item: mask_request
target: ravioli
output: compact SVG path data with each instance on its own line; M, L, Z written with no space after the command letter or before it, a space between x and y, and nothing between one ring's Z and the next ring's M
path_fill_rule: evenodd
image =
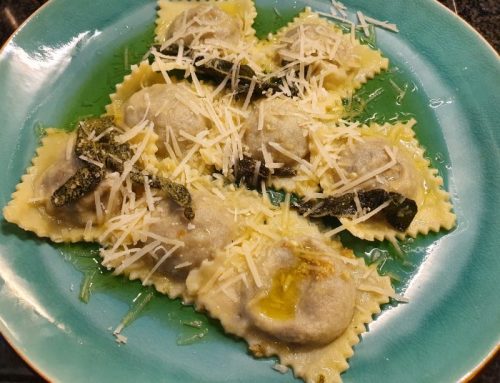
M319 79L324 87L329 90L331 94L347 97L369 79L374 77L378 73L388 68L389 61L381 55L380 51L372 49L368 45L363 45L350 34L345 34L341 32L340 28L320 17L307 7L305 11L298 15L294 20L274 34L270 35L267 41L261 42L261 49L267 53L263 58L262 65L272 71L279 70L282 62L289 63L296 61L311 68L311 76Z
M6 220L17 225L25 230L34 232L40 237L47 237L56 242L95 241L103 229L103 225L98 223L94 207L95 206L93 194L83 202L72 206L70 210L53 206L50 200L52 192L69 178L78 166L78 159L74 158L72 150L76 134L56 129L50 127L46 132L32 162L32 166L28 168L20 183L13 194L12 199L4 209L3 214ZM76 217L74 211L78 212Z
M185 139L182 135L183 132L187 135L195 136L208 128L208 122L204 117L197 114L188 106L191 102L200 109L198 98L191 94L188 88L179 83L172 83L170 84L157 84L144 88L133 94L124 106L125 124L130 127L136 126L143 118L153 122L155 132L159 137L159 147L160 155L164 156L168 155L166 147L168 140L170 134L173 135L179 146L185 149L194 143Z
M164 84L165 82L161 73L153 71L146 61L142 61L142 62L131 67L131 73L125 77L123 82L116 85L116 92L110 95L111 103L106 106L106 111L108 115L112 116L117 124L121 126L125 125L124 106L131 96L143 88L152 86L156 84Z
M251 157L265 161L262 145L266 146L266 150L270 153L274 161L288 165L293 165L295 161L279 152L271 145L267 145L271 142L279 145L288 151L293 152L300 158L307 157L309 153L307 133L308 115L300 112L299 104L289 99L264 99L255 104L255 106L246 120L242 128L244 135L242 141ZM286 125L286 129L281 128Z
M103 265L113 269L116 274L124 273L132 279L139 279L146 285L153 284L157 289L173 298L183 295L185 291L185 279L192 269L196 269L203 260L213 258L216 252L228 244L237 236L238 227L233 220L233 215L230 211L232 201L219 199L221 194L216 194L204 187L204 183L197 183L197 189L191 190L196 216L190 221L183 216L181 209L170 201L160 198L149 211L146 200L139 200L134 209L110 221L106 232L99 239L104 246L101 252ZM154 192L152 198L157 199Z
M235 34L241 34L241 39L249 40L253 42L255 38L255 31L252 26L257 13L253 2L248 0L211 0L202 2L196 1L182 1L160 0L158 2L159 7L158 16L156 21L155 40L159 43L166 43L164 42L173 36L173 27L178 30L191 20L194 15L193 9L198 8L195 12L199 15L199 22L195 22L195 29L205 26L214 26L216 28L207 32L199 32L212 38L225 40L230 43L237 45L238 42L233 40ZM189 21L177 18L184 12L189 17Z
M349 144L339 139L337 143L329 141L327 133L324 137L323 146L330 144L334 148L343 147L348 159L343 159L344 154L340 151L338 169L347 178L344 183L335 169L326 171L320 182L326 195L355 190L382 188L392 192L397 192L416 201L418 212L408 228L402 232L390 227L376 216L367 220L356 223L356 219L340 218L341 224L355 236L367 240L402 239L407 236L416 237L419 233L426 234L430 231L449 230L454 227L456 219L449 201L449 194L442 189L443 181L436 170L430 167L430 162L424 156L424 152L416 139L413 127L417 121L411 120L406 123L364 126L359 128L358 142Z
M293 367L295 375L309 382L340 382L340 373L349 367L346 360L353 354L352 346L359 341L358 335L365 330L365 324L371 321L373 314L380 312L380 305L387 302L394 294L389 278L379 276L373 266L368 267L338 242L329 240L322 236L317 227L283 205L279 213L271 216L250 216L241 237L227 247L212 261L204 262L201 267L190 274L187 281L188 293L195 297L195 304L198 309L207 310L210 315L220 320L226 331L244 338L253 354L258 357L277 355L281 364Z
M148 115L155 122L156 140L148 146L150 155L147 160L151 165L151 169L160 174L188 185L192 182L210 174L207 165L213 165L214 160L204 153L204 149L213 142L217 143L221 141L227 145L228 136L233 132L226 133L227 129L223 126L221 120L210 105L207 106L206 98L200 97L190 83L182 83L177 80L154 70L154 65L150 65L147 61L143 61L138 65L132 66L130 75L125 76L124 81L116 86L116 92L110 95L111 103L106 106L107 114L113 117L117 125L121 126L125 130L132 130L134 122L145 122ZM149 99L152 92L158 94L167 93L169 99L173 101L173 106L167 106L164 99ZM203 89L208 93L214 89L208 85L203 85ZM186 117L190 118L191 124L183 128ZM176 89L175 95L170 92L171 88ZM131 107L135 109L131 112L126 110Z

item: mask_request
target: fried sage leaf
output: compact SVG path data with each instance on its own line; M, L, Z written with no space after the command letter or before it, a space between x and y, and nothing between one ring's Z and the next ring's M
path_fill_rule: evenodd
M243 156L243 159L238 161L234 168L235 180L237 184L244 184L251 189L257 188L261 183L261 181L266 180L271 174L271 170L266 167L262 162L247 156ZM282 167L274 170L272 174L278 177L291 177L296 175L296 170L290 167Z
M357 194L361 208L369 212L388 201L391 203L382 211L388 223L396 229L402 231L406 230L411 223L417 212L417 206L415 201L407 198L398 193L388 192L382 189L375 189L366 191L359 191ZM292 204L296 207L300 214L306 214L313 218L319 218L329 216L338 217L354 215L357 211L355 197L355 193L347 193L337 197L330 197L319 200L312 200L305 202L299 201Z
M197 74L205 75L212 79L220 81L224 80L227 76L231 76L233 69L234 64L230 61L222 59L211 59L200 64L201 58L194 62L195 69ZM256 74L253 69L249 66L244 64L240 64L237 69L237 77L240 81L249 83Z
M57 207L61 207L76 202L88 193L94 190L105 177L105 170L95 165L89 164L78 169L73 176L72 176L52 194L51 199L52 204Z
M114 128L113 118L108 116L97 118L91 118L81 121L78 126L77 132L77 136L75 144L75 153L78 157L83 156L98 162L105 164L113 170L123 171L112 167L119 167L118 164L130 159L133 155L132 149L126 144L120 144L114 140L117 134ZM97 141L95 138L99 138Z
M251 67L245 64L239 64L236 69L237 73L234 77L237 83L233 85L231 81L226 81L226 87L233 89L238 97L240 95L245 95L249 92L252 81L255 77L255 83L252 95L252 100L262 97L268 93L282 92L283 80L277 77L272 77L265 80L259 77ZM227 60L216 58L205 61L203 56L194 57L193 63L196 75L204 80L214 82L218 85L227 78L233 78L232 72L235 64ZM179 45L172 44L160 51L160 46L155 46L160 53L167 56L176 57L179 52ZM288 86L290 93L285 95L292 97L298 95L299 91L296 86ZM182 52L184 57L194 56L194 52L189 47L185 47Z
M415 216L418 210L417 205L415 201L407 198L397 193L389 193L391 199L391 203L384 209L385 216L388 222L395 228L400 231L405 231L409 227Z
M274 169L274 171L273 175L277 177L284 178L288 178L297 175L297 170L289 166L282 166L284 167Z
M163 191L175 202L180 206L184 208L184 215L188 220L192 220L194 217L194 212L192 206L192 197L188 190L185 186L163 177L149 175L134 169L130 174L131 179L134 183L143 184L146 176L147 181L152 188L159 189Z
M61 207L75 202L90 192L94 190L105 177L105 169L93 164L85 162L70 178L53 193L51 200L54 206ZM80 122L78 127L75 145L75 153L77 157L84 156L98 162L104 162L104 153L97 143L87 138L91 135L98 136L102 134L114 124L110 117L103 118L92 118Z
M55 206L60 207L77 201L96 188L105 177L106 169L122 173L124 169L124 163L133 157L133 152L129 145L124 143L120 144L115 140L116 134L112 117L91 118L81 121L78 126L74 152L79 158L83 156L93 161L103 164L102 168L91 163L86 162L60 187L54 192L51 198L52 202ZM134 183L143 185L145 178L151 187L165 191L166 195L183 208L185 217L191 221L194 217L191 195L186 187L165 178L152 176L137 168L133 167L130 173L131 179Z
M250 89L252 81L255 77L255 83L254 90L252 94L252 99L256 99L263 96L267 93L271 93L280 92L282 83L281 79L274 77L264 80L258 77L251 67L241 63L237 68L235 89L237 95L244 95L248 93ZM227 77L231 79L234 64L229 61L221 59L211 59L200 64L195 63L195 70L196 74L202 76L202 78L220 83ZM290 97L298 95L298 88L294 87L290 87ZM229 80L226 84L227 88L233 86Z
M269 169L265 167L263 163L248 156L243 156L243 159L239 160L234 167L235 180L237 184L244 184L250 188L256 188L261 182L269 177L270 173Z
M179 46L176 44L172 44L168 46L161 50L161 45L154 45L154 48L163 55L175 57L179 54ZM183 56L189 57L193 54L192 50L188 47L184 47L183 50Z

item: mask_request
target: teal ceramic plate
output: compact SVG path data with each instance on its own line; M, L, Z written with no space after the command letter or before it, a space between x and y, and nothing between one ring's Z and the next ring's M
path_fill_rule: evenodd
M458 226L450 233L441 233L402 244L407 256L399 260L386 245L360 243L344 235L344 243L354 247L359 255L374 256L375 250L387 258L382 268L399 280L396 288L410 299L410 303L386 307L357 347L349 370L342 376L346 382L448 382L459 380L481 362L498 343L500 332L499 278L500 270L499 180L498 91L500 87L500 66L497 55L472 29L438 3L431 1L346 0L351 10L359 10L377 19L397 22L400 34L377 30L378 45L393 63L392 71L364 88L365 93L382 86L385 90L361 118L387 119L414 115L419 122L416 131L430 158L444 178L458 217ZM54 246L1 220L0 233L0 330L17 351L45 376L55 381L288 382L295 380L290 372L282 375L272 370L273 359L257 360L247 354L244 342L225 335L217 323L166 297L155 296L135 322L124 330L128 345L117 345L111 331L128 311L132 301L142 291L139 284L104 275L94 279L94 290L88 305L78 299L83 274L89 281L96 268L88 257L91 248ZM155 8L154 1L130 0L52 0L16 33L0 55L0 161L3 165L0 204L3 208L35 152L38 128L52 125L66 127L79 116L101 112L113 87L126 72L127 65L138 61L152 39ZM256 25L261 36L286 21L306 5L304 1L281 2L259 0L257 4L260 15ZM176 343L195 334L181 324L182 320L200 319L209 330L202 340L186 347ZM399 105L394 103L395 91L388 86L388 77L408 93ZM313 8L328 12L328 2L308 1Z

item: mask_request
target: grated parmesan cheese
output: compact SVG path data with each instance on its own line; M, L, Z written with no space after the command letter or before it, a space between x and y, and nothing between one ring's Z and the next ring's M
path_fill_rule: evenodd
M386 29L390 30L394 32L399 32L399 29L398 29L396 24L390 23L387 21L381 21L367 16L363 17L365 18L366 22L383 28Z
M143 182L146 199L147 204L148 208L149 211L153 211L155 210L155 206L149 182L149 180L148 176L144 175L143 178Z
M99 167L99 168L103 168L104 166L104 164L100 162L94 160L84 155L80 155L79 158L80 159L83 161L84 161Z
M263 102L260 102L258 108L258 126L257 130L261 131L264 127L264 119L265 115L264 104Z
M384 172L393 167L397 164L397 160L394 154L389 147L385 147L386 152L390 156L391 160L386 164L351 181L340 188L334 191L334 195L342 194L343 193L354 188L354 187L359 185L368 180L375 177L375 176Z
M156 271L166 259L172 255L177 249L181 247L181 245L176 245L172 247L172 248L165 252L165 253L162 257L155 265L150 271L144 279L143 284L144 286L147 282ZM149 252L154 246L150 246L152 247L145 252ZM157 242L153 242L153 244L157 243L158 245L159 241L155 241Z
M290 369L286 366L278 363L276 363L271 367L275 370L282 374L286 374L289 370Z
M258 270L253 260L252 256L250 252L244 252L244 254L245 260L249 269L255 284L259 289L263 286L262 281L258 272Z
M361 11L357 11L356 13L362 29L366 37L369 37L370 35L369 29L364 16L362 12Z
M253 76L251 81L249 87L245 100L243 106L243 110L245 110L247 109L252 97L255 87L256 83L256 79L257 80L255 76Z
M313 167L309 162L304 159L299 157L293 153L284 148L279 144L275 142L269 142L269 145L282 154L291 159L306 167L309 170L313 169Z
M368 213L363 215L360 217L351 221L350 223L354 225L365 221L377 214L385 208L390 204L390 201L387 201L382 204ZM347 228L343 225L340 226L323 234L326 235L324 236L330 237L337 234L346 229Z
M76 135L72 134L67 142L66 147L65 158L67 161L71 159L73 155L73 151L76 140Z
M192 265L192 262L186 261L184 262L183 262L175 266L174 265L174 269L179 269L187 267Z

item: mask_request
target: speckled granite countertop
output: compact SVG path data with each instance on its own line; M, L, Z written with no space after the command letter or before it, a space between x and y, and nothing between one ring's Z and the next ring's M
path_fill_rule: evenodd
M500 0L438 0L443 4L461 16L480 32L499 53L500 49ZM0 0L0 46L25 19L47 0ZM0 335L0 383L29 382L44 382L41 378L16 354ZM471 381L475 383L495 383L500 381L500 356L498 355Z

